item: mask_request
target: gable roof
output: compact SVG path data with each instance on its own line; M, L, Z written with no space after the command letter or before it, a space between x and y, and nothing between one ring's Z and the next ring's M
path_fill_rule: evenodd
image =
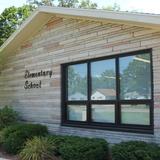
M29 18L21 25L19 29L12 34L0 48L0 54L8 53L13 52L18 48L20 44L30 37L36 34L38 30L43 27L43 26L51 17L55 15L59 17L67 17L97 21L108 22L124 24L128 24L136 26L151 28L158 30L160 30L160 15L150 14L133 13L125 12L117 12L100 10L90 9L81 9L56 7L42 6L35 10Z

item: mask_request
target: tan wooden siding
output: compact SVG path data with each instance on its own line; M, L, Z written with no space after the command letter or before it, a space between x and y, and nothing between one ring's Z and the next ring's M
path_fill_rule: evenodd
M160 52L160 32L145 28L121 24L103 23L91 21L53 17L35 37L32 37L21 45L17 50L17 54L10 55L0 75L0 106L9 105L13 106L20 114L24 120L46 124L52 132L62 134L70 134L93 137L100 137L108 139L111 143L116 143L122 140L140 139L152 142L155 141L160 143ZM155 131L154 135L147 135L130 133L126 133L97 130L83 129L68 127L63 127L60 125L61 115L61 96L61 86L60 82L61 76L61 72L60 65L63 63L85 59L88 59L96 57L101 57L109 55L119 54L131 51L142 50L140 49L153 48L153 59L154 81L154 98L155 102L154 119ZM34 82L35 81L42 80L42 88L38 89L32 89L24 90L24 84L26 79L24 78L25 70L28 70L32 72L43 70L53 70L53 75L51 78L47 77L43 77L28 79Z

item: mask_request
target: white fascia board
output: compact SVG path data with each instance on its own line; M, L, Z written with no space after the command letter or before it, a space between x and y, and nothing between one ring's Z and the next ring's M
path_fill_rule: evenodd
M71 8L53 7L44 6L39 8L39 11L44 12L60 15L79 17L87 17L92 19L107 20L123 22L128 22L133 24L144 24L152 26L152 24L154 29L154 26L160 26L160 15L152 14L134 13L125 12L121 12L107 11L98 9L83 9Z

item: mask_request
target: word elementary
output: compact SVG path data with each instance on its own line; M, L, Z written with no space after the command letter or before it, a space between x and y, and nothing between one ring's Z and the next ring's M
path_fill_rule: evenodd
M28 69L27 71L26 69L24 77L25 79L32 78L44 77L45 75L45 77L48 76L51 78L53 73L52 70L49 70L45 71L41 70L40 72L35 72L31 73ZM41 88L42 84L41 80L37 81L39 82L34 82L26 80L25 83L24 88L27 89L37 88Z
M24 79L25 77L26 79L29 78L33 78L45 76L49 76L51 79L52 74L53 74L52 70L49 70L45 71L41 70L40 72L36 72L32 73L28 70L26 70L25 73Z

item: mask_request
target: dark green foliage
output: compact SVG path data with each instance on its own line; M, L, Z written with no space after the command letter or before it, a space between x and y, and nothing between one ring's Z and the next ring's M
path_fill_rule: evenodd
M132 141L128 142L123 142L119 144L117 144L112 147L112 154L113 160L160 160L160 147L159 147L155 144L148 144L144 142L138 141Z
M63 160L104 160L106 157L108 150L108 144L105 140L99 139L93 139L77 137L69 136L52 136L50 137L57 147L58 151L61 156Z
M8 126L16 122L18 118L18 113L11 108L12 107L6 106L4 108L0 109L0 130L3 129L3 128Z
M60 155L60 151L59 153L60 149L60 145L66 142L68 136L63 136L55 135L51 135L53 136L48 136L48 137L55 145L57 150L56 151L56 155Z
M19 150L23 148L24 144L28 138L29 140L35 136L44 136L48 134L48 132L46 126L44 126L37 124L17 124L6 128L2 131L1 138L1 142L3 147L6 151L6 152L14 154L18 153Z
M21 7L15 8L17 7L13 7L15 6L7 8L1 13L0 18L0 47L6 39L12 34L25 19L29 16L31 11L33 10L33 6L29 5L25 5Z
M104 160L105 157L107 152L106 151L103 147L104 147L103 144L98 141L94 140L78 140L80 141L65 144L61 145L60 150L61 155L64 160L83 160Z
M35 137L32 139L27 141L25 146L23 150L20 153L20 159L23 160L55 160L57 159L55 155L56 148L54 144L51 140L46 137Z

